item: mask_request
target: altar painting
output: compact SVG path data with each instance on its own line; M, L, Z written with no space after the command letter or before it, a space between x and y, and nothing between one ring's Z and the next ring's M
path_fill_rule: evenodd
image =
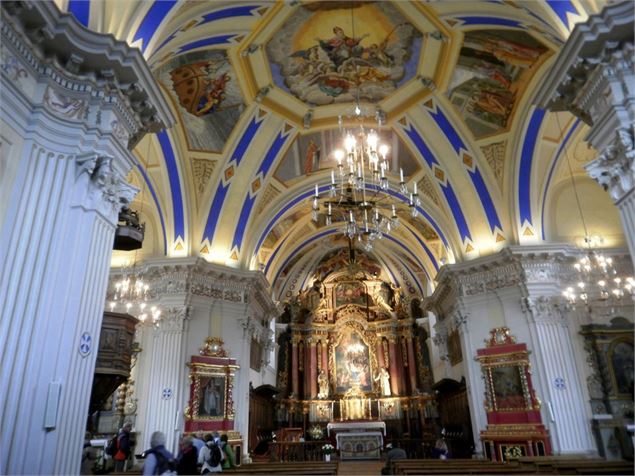
M224 400L225 390L225 377L201 377L198 398L198 416L203 418L224 417L225 399Z
M350 389L354 384L358 384L362 391L372 391L372 385L369 350L366 344L357 332L349 330L343 336L335 349L335 373L336 393L343 393Z
M491 368L491 376L493 383L493 387L496 405L499 410L510 409L521 409L527 406L525 399L518 366L506 366L504 367L495 367Z
M339 283L335 289L335 307L338 307L349 304L354 304L363 306L367 306L367 296L365 286L360 282L354 281L356 282L347 282Z

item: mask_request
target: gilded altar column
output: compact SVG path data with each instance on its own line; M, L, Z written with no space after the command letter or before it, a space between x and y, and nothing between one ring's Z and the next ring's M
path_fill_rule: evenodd
M408 364L408 368L411 387L412 393L418 388L417 383L416 369L414 348L412 336L407 336L406 339L407 344Z
M378 366L379 368L383 368L385 367L385 363L383 349L383 337L379 337L376 342L376 354Z
M328 338L325 337L322 341L322 353L321 357L322 361L322 367L327 375L327 376L331 373L329 372L328 359L328 348L329 344L328 342Z
M391 389L393 396L398 396L400 391L399 378L400 378L399 373L397 362L396 337L393 336L388 337L389 345L389 363L390 379Z
M299 377L298 354L298 338L294 335L291 340L292 342L292 370L291 381L292 393L295 398L299 398Z
M317 398L317 367L318 369L317 360L317 342L315 338L311 338L309 342L310 346L309 355L310 361L310 365L309 370L307 373L310 377L310 398Z
M304 384L303 393L304 399L310 398L311 385L310 356L310 339L304 339L303 366L303 386Z

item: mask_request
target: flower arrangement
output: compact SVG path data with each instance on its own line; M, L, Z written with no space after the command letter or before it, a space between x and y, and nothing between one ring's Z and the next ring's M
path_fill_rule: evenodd
M333 445L326 443L328 444L326 444L322 446L322 450L325 455L329 455L335 452L335 447L334 449Z

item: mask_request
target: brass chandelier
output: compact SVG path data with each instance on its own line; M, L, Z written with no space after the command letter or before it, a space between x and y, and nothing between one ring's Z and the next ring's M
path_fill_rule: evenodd
M394 192L398 192L407 197L412 216L416 217L418 213L417 208L421 203L415 181L411 193L404 179L403 169L399 169L399 187L392 187L388 178L390 173L389 146L380 142L380 138L376 130L367 128L362 124L363 115L360 106L356 103L353 116L360 122L358 126L351 128L343 127L342 116L338 117L342 143L332 153L336 163L330 174L330 182L321 195L319 184L315 184L315 191L312 197L312 219L318 223L321 214L327 227L335 221L343 222L341 232L352 240L357 240L363 249L367 251L372 250L374 242L389 234L400 225L396 209L399 201ZM381 114L377 114L377 128L381 127Z

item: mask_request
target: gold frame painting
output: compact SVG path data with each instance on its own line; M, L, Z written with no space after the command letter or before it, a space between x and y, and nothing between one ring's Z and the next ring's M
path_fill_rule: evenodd
M230 420L234 418L234 410L232 397L234 382L234 371L238 366L229 364L224 365L193 362L188 364L190 371L189 379L191 383L190 404L186 412L188 419L198 421L217 421Z

